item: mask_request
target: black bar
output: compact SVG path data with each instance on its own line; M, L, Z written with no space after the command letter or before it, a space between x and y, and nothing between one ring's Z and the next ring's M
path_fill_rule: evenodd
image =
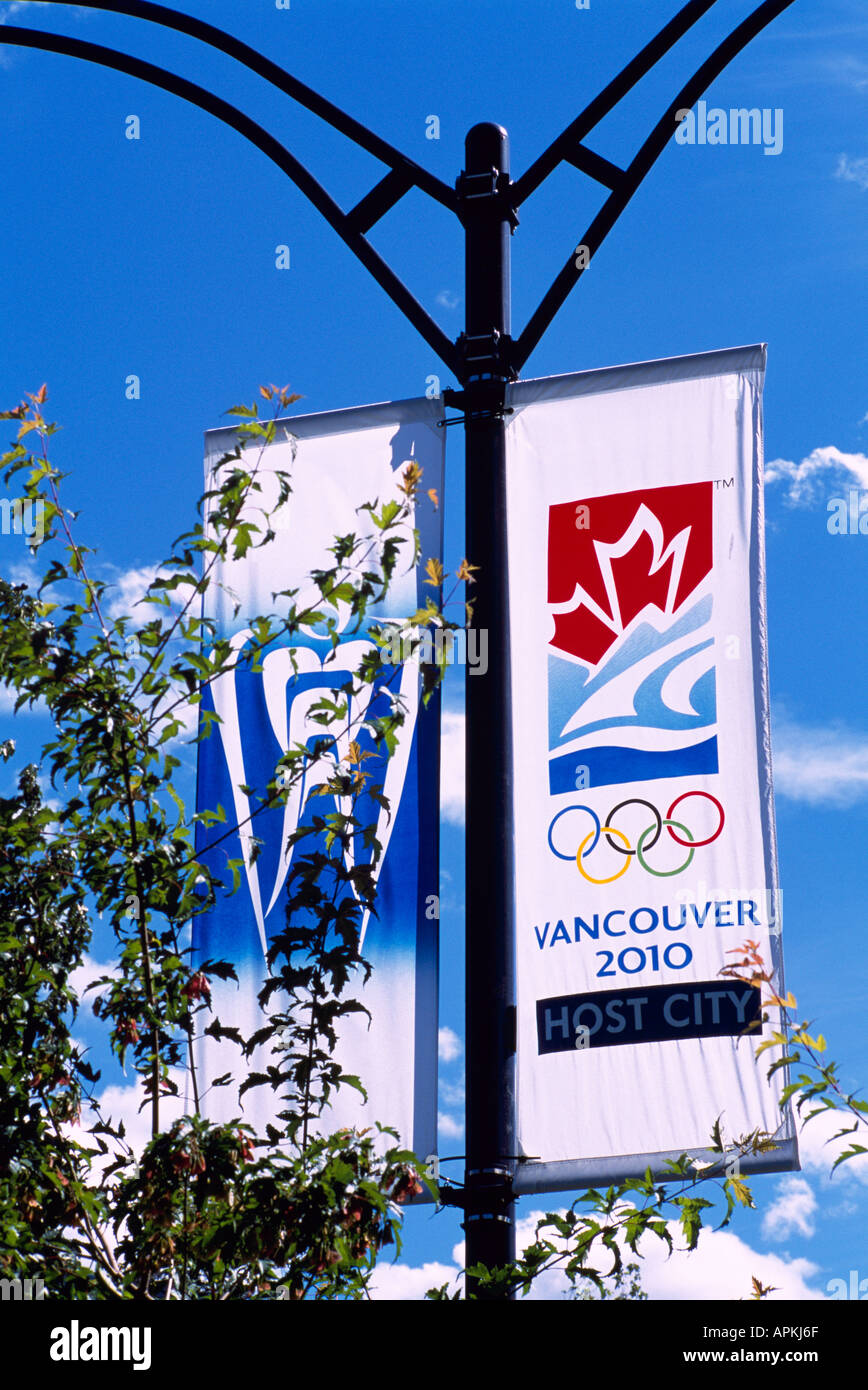
M200 86L143 60L82 40L14 26L4 26L0 41L5 44L34 48L83 59L138 78L188 101L230 126L269 157L309 199L372 275L442 361L458 375L460 364L454 345L364 237L349 225L347 216L306 168L269 133L238 109Z
M347 224L357 232L365 233L392 208L412 186L402 171L393 169L347 214Z
M781 1371L797 1359L812 1365L817 1384L844 1386L852 1382L854 1355L864 1338L863 1270L848 1270L843 1260L811 1279L819 1296L814 1300L752 1299L750 1276L734 1273L725 1301L666 1301L662 1299L612 1298L598 1301L592 1317L593 1337L612 1363L613 1381L626 1386L646 1384L651 1363L660 1373L660 1384L713 1385L705 1358L724 1362L720 1384L759 1384L762 1370L767 1384L775 1384L773 1364ZM146 1372L141 1383L178 1383L178 1347L184 1344L195 1350L196 1385L241 1386L251 1381L251 1361L264 1365L286 1360L288 1311L282 1305L289 1288L273 1285L251 1300L158 1301L47 1298L5 1304L6 1325L27 1348L33 1368L44 1367L44 1384L69 1385L72 1370L92 1384L130 1383L137 1367ZM120 1360L111 1363L70 1359L84 1344L87 1328L139 1329L128 1350L120 1339ZM360 1342L370 1334L370 1309L358 1304L356 1315L348 1308L342 1322ZM488 1329L473 1329L470 1334L480 1347ZM757 1378L744 1381L745 1362ZM576 1287L591 1290L590 1282L579 1278ZM643 1238L658 1245L656 1235Z
M536 1002L538 1053L542 1055L565 1052L578 1053L604 1047L667 1042L710 1037L736 1037L761 1031L761 991L748 983L718 979L629 988L544 998Z
M488 631L489 666L486 675L467 674L466 779L466 1037L467 1055L465 1217L467 1266L501 1267L515 1257L515 1230L511 1180L515 1151L515 1089L512 798L509 619L506 554L504 389L510 373L504 352L510 329L510 237L514 219L509 196L508 134L496 124L475 125L466 138L466 170L458 184L466 238L466 332L463 339L465 404L467 557L479 569L468 596L474 605L472 624ZM504 1292L488 1296L468 1278L468 1296L508 1297Z
M583 145L576 145L565 157L566 162L612 190L617 189L625 177L625 171Z
M72 4L153 22L195 38L241 63L383 162L405 174L409 185L414 185L454 211L456 207L455 192L445 184L332 103L251 47L209 23L148 0L42 0L48 3Z

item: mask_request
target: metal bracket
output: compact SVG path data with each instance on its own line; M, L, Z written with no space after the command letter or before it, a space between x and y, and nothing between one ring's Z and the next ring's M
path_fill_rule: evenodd
M515 1198L512 1183L512 1170L498 1165L485 1168L468 1170L464 1195L465 1225L482 1221L495 1221L513 1224L509 1209Z
M498 172L493 166L490 170L469 174L462 170L455 184L458 201L458 212L463 222L465 210L473 211L467 206L484 199L494 199L503 204L503 214L513 230L519 225L519 219L512 195L513 182L508 174Z
M511 362L513 343L512 337L494 328L485 334L470 336L462 333L456 341L456 346L463 365L463 379L465 383L495 379L503 381L516 379L516 374Z
M441 1183L438 1187L438 1204L442 1207L455 1207L464 1210L466 1203L466 1190L462 1185Z
M514 408L506 406L493 397L480 408L468 408L468 395L466 391L447 388L442 392L442 398L446 406L459 410L462 414L452 417L445 417L437 422L437 428L443 428L458 424L502 418L514 412ZM493 377L493 382L499 397L502 386L500 380ZM476 383L475 395L479 393L480 384L484 392L487 382Z
M506 1208L515 1198L512 1187L512 1170L504 1167L490 1167L490 1168L470 1170L467 1176L475 1180L472 1186L443 1182L438 1187L438 1204L442 1207L454 1207L464 1211L466 1222L486 1220L508 1221L512 1220L500 1207ZM468 1206L476 1205L479 1197L484 1195L487 1199L484 1205L490 1209L482 1212L467 1212Z
M488 333L469 336L461 334L454 345L461 364L460 376L464 389L461 393L444 393L444 399L464 411L466 421L471 422L500 418L513 411L505 406L505 386L507 382L516 379L517 374L512 364L514 343L511 336L493 328Z

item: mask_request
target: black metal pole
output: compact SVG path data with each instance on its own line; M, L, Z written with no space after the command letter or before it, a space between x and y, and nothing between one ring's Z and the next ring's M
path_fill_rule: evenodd
M466 168L458 182L459 204L465 229L466 332L462 339L466 458L466 527L468 560L479 568L469 595L474 607L471 627L487 633L488 668L485 674L468 666L466 744L466 1037L467 1057L465 1210L466 1264L500 1267L514 1258L515 1238L511 1177L515 1152L515 1034L513 918L512 780L509 623L506 552L504 383L510 376L510 234L516 220L511 207L507 133L495 124L480 124L469 130L465 147ZM486 1296L474 1280L468 1280L469 1295Z

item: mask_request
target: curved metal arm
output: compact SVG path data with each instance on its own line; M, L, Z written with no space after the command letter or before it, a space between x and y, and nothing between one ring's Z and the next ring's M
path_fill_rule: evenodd
M417 187L462 217L461 199L454 191L301 82L249 46L209 24L147 0L47 0L51 3L72 3L153 22L198 39L244 64L390 167L390 172L348 213L344 213L308 171L276 140L240 111L200 87L148 63L84 41L4 25L0 41L82 57L147 81L195 104L237 130L271 158L320 211L446 365L462 379L462 355L362 235L412 187ZM510 351L510 368L519 370L671 137L677 110L692 107L709 84L750 41L795 0L766 0L724 40L682 89L625 171L583 146L583 138L714 4L716 0L689 0L679 12L601 92L506 193L512 208L519 206L564 159L613 191L581 239L588 253L578 266L571 255Z
M101 10L158 24L197 39L239 62L328 123L400 175L404 192L415 186L452 210L457 211L457 202L454 190L362 125L352 117L241 40L204 21L147 0L41 0L41 3L64 4Z
M145 61L83 40L12 26L3 26L0 43L40 49L83 59L141 79L192 103L237 131L269 157L308 198L365 266L438 356L458 376L461 360L454 345L364 237L353 213L345 214L305 167L271 135L241 111L202 87Z
M627 169L615 180L612 193L586 231L579 244L586 247L588 254L577 265L575 250L560 272L514 345L511 362L516 371L521 368L575 284L670 139L677 124L676 112L692 107L709 85L743 48L775 18L792 4L795 0L766 0L721 43L684 86L658 122Z

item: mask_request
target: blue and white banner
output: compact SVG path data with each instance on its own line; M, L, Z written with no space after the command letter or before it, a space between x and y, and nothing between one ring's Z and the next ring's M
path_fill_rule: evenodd
M267 975L265 951L286 923L287 882L294 859L319 846L316 834L308 836L289 854L289 836L315 814L352 813L372 829L383 850L376 869L376 913L361 918L361 949L373 972L365 986L359 973L346 992L371 1011L342 1020L336 1058L367 1088L368 1104L349 1086L337 1091L323 1129L378 1122L397 1128L403 1142L425 1156L436 1149L439 703L436 694L423 706L418 662L388 664L350 705L346 725L317 723L311 713L317 702L347 683L372 649L371 625L408 619L425 601L423 562L442 555L442 517L428 489L442 497L444 444L440 402L421 399L279 421L275 441L265 449L256 476L263 490L251 499L249 518L262 525L261 509L275 506L279 470L291 475L291 496L269 519L276 538L239 559L221 561L204 606L241 660L203 695L202 708L220 716L199 746L197 809L225 811L226 824L199 828L197 854L225 882L227 861L241 861L240 888L194 922L196 959L223 958L234 963L240 983L212 981L213 1008L222 1023L250 1036L263 1022L257 996ZM360 569L377 569L377 532L362 504L407 501L399 487L403 471L412 459L424 470L413 521L420 534L420 564L412 565L412 540L404 547L386 598L359 622L340 601L329 614L341 639L334 654L325 623L271 645L254 667L243 662L244 651L254 645L253 618L281 612L280 592L295 588L297 609L320 606L312 572L332 568L334 538L352 533L366 540ZM389 811L365 792L349 805L318 791L349 753L351 739L360 745L370 786L381 786ZM302 780L292 784L285 803L260 809L280 756L302 744L312 751ZM205 1038L198 1045L202 1089L224 1071L243 1079L245 1065L233 1043ZM397 696L407 711L392 757L358 722L389 714ZM278 1109L272 1089L260 1086L245 1093L243 1114L261 1128ZM213 487L218 460L236 444L232 428L206 434L206 487ZM237 1090L211 1090L205 1110L217 1119L239 1114ZM361 829L346 852L348 868L371 862L373 850ZM261 1048L248 1067L262 1072L275 1058ZM255 440L247 449L251 468L261 443Z
M781 993L780 914L771 781L764 587L761 402L766 350L756 347L518 384L510 389L507 474L514 716L518 1042L518 1191L558 1190L665 1170L665 1160L687 1152L704 1162L717 1117L730 1144L758 1129L776 1137L775 1150L739 1160L742 1171L792 1169L798 1161L791 1115L779 1107L786 1071L766 1080L772 1050L757 1065L754 1044L780 1022L775 1008L763 1031L759 990L721 973L748 939L755 942Z

